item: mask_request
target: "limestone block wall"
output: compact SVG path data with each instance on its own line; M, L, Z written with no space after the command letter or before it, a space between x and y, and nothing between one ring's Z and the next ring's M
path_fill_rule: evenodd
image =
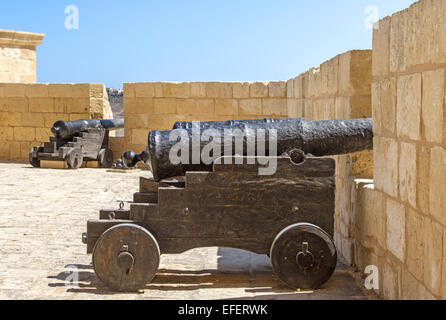
M214 121L236 119L262 118L266 117L287 118L286 81L271 81L269 82L202 82L180 83L159 82L141 83L124 83L124 92L125 139L121 140L121 145L116 145L118 152L128 148L137 151L144 150L147 144L147 135L150 130L170 130L176 121Z
M374 183L357 181L352 189L353 208L352 215L357 227L354 261L362 272L366 265L377 265L380 271L380 295L387 299L423 299L446 298L446 135L445 115L446 23L446 1L424 0L416 3L406 10L394 14L380 21L373 35L373 77L372 92L375 139L374 144Z
M43 34L4 30L0 30L0 83L36 83L36 46L40 44L44 36Z
M372 50L357 50L343 53L315 68L312 69L287 82L288 116L293 117L303 117L307 120L318 120L364 118L372 117L371 102L372 60ZM351 214L351 200L352 176L358 178L373 178L373 151L365 151L350 155L334 157L337 162L336 185L335 241L339 251L349 262L353 263L354 255L355 224Z
M27 160L29 151L33 146L37 146L49 139L52 125L59 120L73 120L97 118L112 118L112 116L104 84L30 84L0 83L0 159L7 160Z

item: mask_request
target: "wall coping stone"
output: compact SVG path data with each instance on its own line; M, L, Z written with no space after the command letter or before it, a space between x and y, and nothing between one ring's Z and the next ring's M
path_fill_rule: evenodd
M14 46L27 47L35 47L41 44L41 43L45 35L46 34L42 34L26 32L0 29L0 45Z

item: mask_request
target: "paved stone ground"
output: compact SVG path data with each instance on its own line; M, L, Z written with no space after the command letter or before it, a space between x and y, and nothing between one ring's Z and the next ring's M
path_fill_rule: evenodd
M141 294L126 294L110 292L97 280L91 265L91 257L85 254L86 249L81 240L81 234L85 231L87 218L96 218L101 208L115 208L118 204L116 200L132 200L132 194L138 190L139 176L149 176L151 172L113 173L100 169L82 169L75 171L43 169L35 169L26 164L0 163L0 299L279 299L360 299L375 298L362 289L356 276L341 262L333 278L321 289L314 292L295 292L282 285L273 274L267 257L233 249L219 248L196 249L180 255L162 255L160 270L153 282Z

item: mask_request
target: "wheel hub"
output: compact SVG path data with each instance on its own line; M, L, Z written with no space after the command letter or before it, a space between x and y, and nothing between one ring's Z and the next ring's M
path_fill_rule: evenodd
M314 265L315 259L313 254L309 250L309 246L308 242L303 242L302 245L302 251L299 252L296 256L296 263L298 266L300 268L305 272L314 267Z
M133 267L135 260L134 262L134 258L132 254L128 252L122 252L118 255L117 262L117 263L120 269L127 274L129 274L131 271Z

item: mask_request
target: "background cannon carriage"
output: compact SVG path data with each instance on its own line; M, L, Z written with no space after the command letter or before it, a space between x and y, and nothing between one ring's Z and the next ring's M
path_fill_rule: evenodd
M74 169L80 168L85 160L97 160L101 167L110 168L113 163L113 152L108 148L110 131L124 127L124 120L89 120L67 121L57 121L53 126L51 130L54 136L50 137L50 141L41 146L34 147L30 150L29 157L30 164L34 167L40 167L40 161L44 160L53 161L66 161L69 168Z

